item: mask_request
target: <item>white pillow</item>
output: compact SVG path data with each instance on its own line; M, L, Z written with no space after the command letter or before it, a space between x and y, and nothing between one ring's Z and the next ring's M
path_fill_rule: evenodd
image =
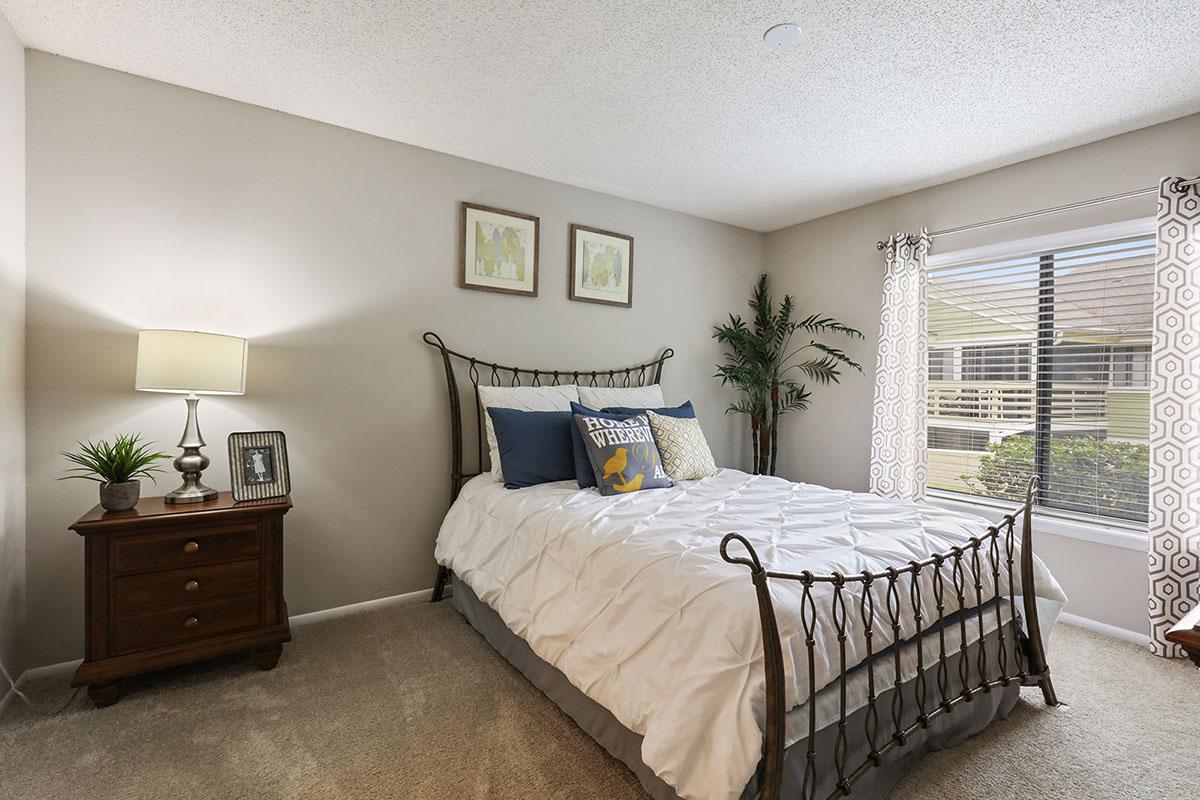
M527 411L571 411L570 402L581 402L576 385L545 386L539 387L523 386L511 387L479 385L478 390L484 420L492 475L498 480L503 480L497 440L491 418L487 411L488 407L517 409Z
M647 386L635 387L596 387L578 386L579 402L586 407L597 410L607 407L660 408L666 406L660 384L652 384Z

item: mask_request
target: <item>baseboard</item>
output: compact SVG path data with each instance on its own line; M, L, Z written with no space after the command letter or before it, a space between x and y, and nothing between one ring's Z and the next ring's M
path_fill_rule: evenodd
M1151 640L1147 634L1122 628L1069 613L1064 612L1059 615L1059 619L1063 622L1120 640L1148 648Z
M332 619L381 608L413 604L428 601L432 592L432 588L420 590L312 612L290 616L289 621L292 626L299 627L321 621ZM31 680L73 673L80 663L79 659L27 669L16 680L16 688L22 688ZM0 716L16 696L10 687L0 699Z
M290 616L289 621L292 626L299 627L317 622L338 618L381 608L414 604L429 601L432 591L432 587L415 591L307 613Z
M21 677L21 681L28 679L31 680L46 677L50 677L65 673L72 672L78 667L82 660L79 659L62 662L29 669Z

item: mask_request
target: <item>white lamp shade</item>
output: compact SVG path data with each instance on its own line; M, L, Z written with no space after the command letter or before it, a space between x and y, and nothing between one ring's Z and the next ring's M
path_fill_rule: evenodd
M147 330L139 333L135 389L143 391L207 394L244 394L248 349L248 341L238 337L200 332L165 330Z

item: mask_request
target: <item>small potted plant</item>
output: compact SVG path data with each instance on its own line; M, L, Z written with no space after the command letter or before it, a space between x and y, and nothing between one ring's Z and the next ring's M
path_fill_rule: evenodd
M102 440L94 444L90 441L86 444L78 442L79 452L61 452L63 456L77 465L67 471L71 473L59 479L80 478L99 482L100 506L109 511L124 511L133 508L140 498L140 478L145 477L157 482L153 473L162 471L154 462L171 457L163 452L150 452L150 443L141 443L141 435L118 435L113 443Z

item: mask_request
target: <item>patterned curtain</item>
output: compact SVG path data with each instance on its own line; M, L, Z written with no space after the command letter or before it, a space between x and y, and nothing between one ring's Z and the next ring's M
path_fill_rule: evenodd
M1183 186L1184 178L1166 178L1160 183L1153 343L1150 446L1149 607L1152 653L1173 658L1183 656L1180 646L1165 641L1165 634L1200 598L1200 184Z
M924 227L916 237L896 232L885 245L885 270L872 427L872 444L869 479L871 492L886 497L916 500L924 498L926 479L926 425L928 368L927 355L926 257L931 242Z

